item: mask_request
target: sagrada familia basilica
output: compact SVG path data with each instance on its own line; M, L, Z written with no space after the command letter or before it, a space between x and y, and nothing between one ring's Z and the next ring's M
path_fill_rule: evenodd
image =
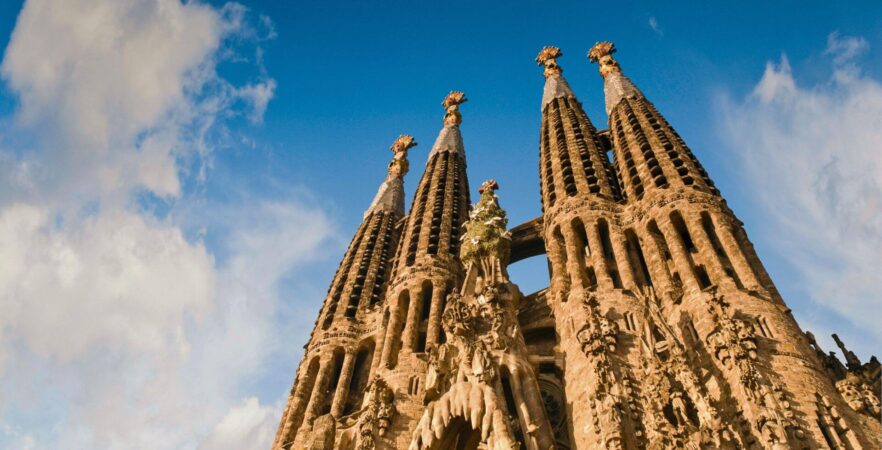
M837 339L846 363L820 348L811 333L801 330L760 261L743 228L692 151L613 59L614 44L600 41L588 54L603 78L608 129L596 130L563 76L558 47L545 47L537 58L545 76L539 143L539 170L542 216L510 229L493 180L482 183L478 202L472 206L459 108L467 99L461 91L446 96L444 121L406 215L403 177L409 168L407 150L417 144L407 135L394 142L388 173L338 267L302 358L272 449L546 450L551 449L880 449L880 363L874 358L864 364ZM549 261L550 287L525 296L508 277L507 264L544 253Z

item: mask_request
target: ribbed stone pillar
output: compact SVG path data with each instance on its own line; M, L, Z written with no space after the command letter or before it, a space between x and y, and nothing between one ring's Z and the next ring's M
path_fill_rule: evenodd
M669 219L656 220L659 228L662 233L670 251L675 265L679 273L684 286L684 291L700 291L700 287L695 277L695 273L691 262L677 232L674 228Z
M610 226L610 239L612 244L615 260L617 264L624 288L634 290L638 287L634 275L634 268L631 263L627 250L623 233L616 227Z
M702 256L703 261L706 265L714 283L721 287L728 289L735 289L735 284L731 277L727 274L720 260L720 255L717 254L705 229L702 225L700 217L697 213L685 211L682 214L686 225L693 240L698 249L698 253Z
M333 358L331 354L327 354L322 357L319 369L306 410L304 421L309 426L317 415L322 404L328 394L327 391L330 380L330 373L333 368Z
M567 253L567 259L566 268L571 280L571 287L586 287L586 271L581 254L582 250L577 247L575 243L577 240L574 231L569 223L562 226L562 233L564 237L565 249Z
M353 349L347 349L344 358L339 380L337 384L337 388L334 394L331 409L331 415L337 418L341 417L349 394L349 389L351 382L356 357Z
M734 267L735 270L745 286L749 289L759 289L761 286L750 263L746 258L737 242L733 228L732 220L722 218L717 214L712 214L711 218L715 225L717 233L722 245Z
M443 309L445 300L444 296L447 295L446 290L446 286L433 286L431 305L428 322L427 339L426 347L427 349L438 344L440 334L441 316L443 313Z
M393 351L395 351L395 341L400 339L398 332L401 328L404 320L401 316L402 301L399 295L390 311L390 320L384 336L384 340L381 359L383 365L387 367L391 366L391 359Z
M595 270L595 273L598 280L598 284L601 289L608 290L614 289L614 284L609 272L608 264L604 254L603 245L599 231L598 225L596 221L585 224L588 237L590 251Z
M655 237L648 230L643 229L634 231L637 236L645 257L654 288L659 294L669 291L673 286L673 281L669 272L666 267L667 262L659 247Z

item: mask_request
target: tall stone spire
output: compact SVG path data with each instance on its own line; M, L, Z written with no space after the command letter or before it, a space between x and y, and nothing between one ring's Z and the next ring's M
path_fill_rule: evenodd
M546 46L535 59L544 68L543 73L546 79L542 101L542 126L540 138L540 175L543 209L550 208L567 197L599 196L612 200L619 199L618 185L605 152L601 145L596 131L563 76L557 61L563 54L558 47Z
M607 112L609 117L610 133L615 155L615 167L620 178L622 194L632 200L641 200L646 192L683 186L717 195L718 191L699 161L667 121L623 73L618 63L612 56L617 50L612 42L598 42L588 53L589 60L598 63L600 73L603 78Z
M544 66L544 70L543 74L546 79L542 101L543 110L547 104L554 99L562 97L576 98L566 80L562 75L562 69L557 63L556 59L564 55L558 47L550 46L545 46L536 57L537 63Z
M614 44L610 42L599 42L589 51L588 56L591 61L599 63L599 69L600 73L604 79L604 92L606 100L606 111L608 115L616 105L624 98L635 98L644 96L628 78L622 74L621 69L618 63L611 55L617 51Z
M361 338L359 324L376 314L377 306L383 298L389 278L392 253L397 245L401 229L397 226L403 215L403 177L408 171L407 150L417 144L411 136L401 135L392 146L393 158L388 168L388 174L371 205L367 210L341 262L329 288L323 307L309 342L274 443L273 449L301 448L294 444L303 445L301 428L308 429L316 417L329 414L338 417L358 407L362 397L361 391L367 384L372 349L356 352L341 352L342 348L350 346L351 335Z
M429 155L427 164L418 186L403 230L402 239L397 252L390 290L394 300L390 308L390 321L386 333L382 359L386 368L395 368L399 359L408 357L412 354L422 354L426 348L438 342L440 330L440 314L444 306L443 301L462 275L462 266L458 257L461 224L467 219L470 199L464 147L460 129L462 118L458 106L467 101L463 92L453 91L448 94L442 103L445 110L442 128Z
M396 213L402 217L404 213L404 191L403 178L407 173L409 169L409 163L407 159L407 150L417 145L412 136L402 135L392 144L391 149L394 155L392 160L389 164L387 177L381 185L370 207L365 211L364 216L366 217L372 212L382 210Z
M429 163L434 156L441 152L454 152L464 157L464 147L462 138L459 127L462 121L462 117L458 109L461 104L467 102L464 92L452 91L445 98L442 104L446 111L443 121L444 125L437 138L429 155Z
M469 196L464 145L460 130L462 119L458 106L467 101L464 92L453 91L448 94L442 103L445 110L442 128L430 152L424 173L418 185L410 211L402 245L396 263L396 270L400 271L415 264L421 255L436 255L446 261L456 258L459 242L459 227L465 221L469 202Z

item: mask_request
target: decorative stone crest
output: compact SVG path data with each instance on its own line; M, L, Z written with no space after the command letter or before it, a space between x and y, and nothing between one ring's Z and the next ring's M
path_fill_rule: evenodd
M377 210L396 211L403 215L404 209L404 193L403 178L409 170L409 163L407 157L407 150L417 145L412 136L406 135L400 135L392 145L393 158L388 165L388 175L380 187L371 205L364 213L364 217Z
M604 41L596 43L588 53L588 57L591 62L598 62L600 74L604 77L611 73L621 73L621 69L618 63L612 56L617 50L612 42Z
M444 118L444 126L457 126L461 124L462 118L458 108L459 105L466 102L467 100L464 93L459 91L451 91L442 102L442 105L446 111Z
M407 159L407 151L411 148L417 145L413 137L408 135L400 135L398 139L392 144L391 149L393 153L393 159L389 164L388 172L391 176L401 178L409 171L409 163Z
M544 70L543 75L547 78L551 76L561 76L562 70L557 63L556 59L564 55L559 48L554 46L545 46L540 52L536 58L537 63L544 66Z

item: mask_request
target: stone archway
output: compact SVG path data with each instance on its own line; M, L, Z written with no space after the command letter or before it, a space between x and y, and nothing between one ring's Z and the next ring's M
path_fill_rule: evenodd
M514 450L518 448L508 426L506 415L497 400L497 396L492 387L482 383L461 381L453 384L448 391L435 401L429 403L413 434L409 450L438 450L458 449L460 444L464 450L474 450L482 441L488 450Z
M462 418L456 418L448 425L444 436L430 447L430 450L477 450L481 440L481 430L473 428L469 422Z

